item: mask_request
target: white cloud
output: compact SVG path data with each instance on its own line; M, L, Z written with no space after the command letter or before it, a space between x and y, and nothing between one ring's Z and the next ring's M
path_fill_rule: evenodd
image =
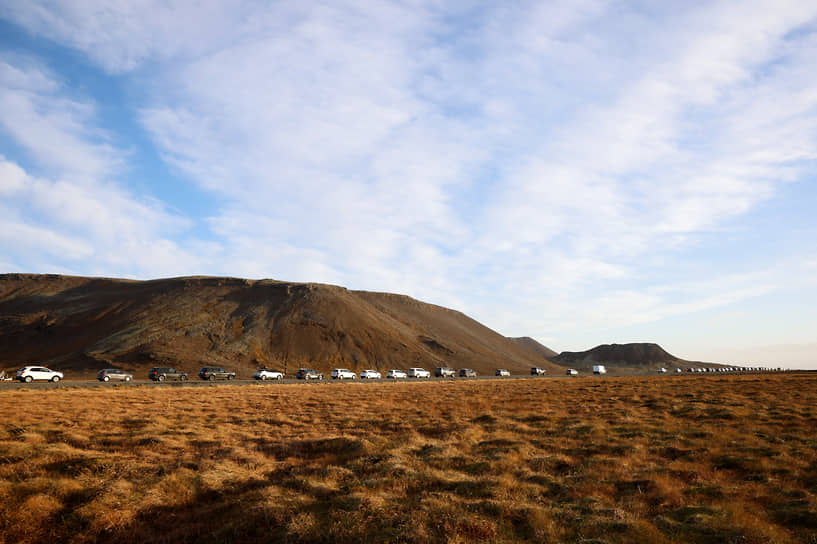
M75 2L68 0L33 0L29 2L3 4L0 14L32 32L66 44L81 51L112 72L130 71L155 58L171 58L179 56L194 56L205 50L220 46L236 28L224 22L240 23L248 15L247 10L238 3L207 0L187 0L171 3L155 0L111 0L103 2ZM242 29L252 29L252 21L237 25Z
M58 257L70 260L75 260L92 257L93 249L89 243L79 238L61 234L57 231L28 224L21 222L11 221L7 218L0 223L0 244L7 248L7 255L32 254L44 252L52 257Z
M26 176L25 171L16 164L6 161L4 157L0 154L0 195L5 196L9 196L18 192L24 188L26 180Z
M172 242L184 223L156 203L134 198L115 184L94 183L104 191L92 198L59 175L47 183L57 198L39 194L32 208L67 225L79 225L105 240L105 224L130 234L149 224L143 241L164 240L164 254L188 252L182 261L227 274L340 283L351 287L399 291L457 307L507 333L554 335L584 328L601 332L612 324L652 322L748 299L786 284L780 268L737 273L739 256L694 254L701 241L728 250L720 234L812 172L817 145L817 41L812 35L817 7L804 2L783 2L770 11L763 2L648 6L592 1L479 6L415 2L286 6L215 2L33 2L6 7L6 15L30 30L77 49L142 95L138 119L167 163L221 202L206 221L216 238L209 242ZM101 180L119 171L122 154L94 124L94 103L71 95L41 68L6 63L0 70L7 105L6 131L55 170ZM128 213L105 213L107 200ZM19 192L18 180L0 186Z
M95 122L94 104L88 100L65 99L60 92L63 86L46 68L23 58L0 58L0 128L30 154L32 163L43 170L44 175L32 175L17 162L0 155L0 233L0 247L7 260L15 264L13 268L36 272L57 271L130 276L184 270L198 260L166 237L177 235L190 225L188 220L168 212L163 204L145 197L136 197L118 183L114 175L124 162L126 154L99 140L101 133Z
M0 158L0 187L6 186L6 173L11 172L17 179L14 192L8 192L0 206L0 247L6 258L17 264L12 269L36 272L58 272L83 274L132 276L175 275L186 272L203 261L167 237L189 226L187 220L170 214L158 203L134 197L115 185L89 181L82 184L31 177L17 164Z
M47 68L25 59L0 58L0 129L8 134L43 166L54 172L77 179L94 178L111 174L121 165L121 160L105 133L97 128L94 122L95 108L91 102L66 97L63 86ZM11 64L14 60L23 61L19 64Z

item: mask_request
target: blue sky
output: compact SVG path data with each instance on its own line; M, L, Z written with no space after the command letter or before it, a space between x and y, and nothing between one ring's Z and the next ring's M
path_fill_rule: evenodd
M146 278L200 274L332 283L358 289L397 292L462 311L506 335L534 337L557 351L587 349L603 342L654 341L681 358L817 368L817 3L805 2L660 2L379 2L62 1L28 0L0 4L0 270Z

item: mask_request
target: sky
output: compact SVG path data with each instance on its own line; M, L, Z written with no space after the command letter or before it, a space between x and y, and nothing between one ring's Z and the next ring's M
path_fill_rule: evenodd
M297 2L192 0L12 0L0 3L0 272L53 273L145 279L191 275L217 275L337 284L353 289L396 292L461 311L507 336L530 336L557 351L578 351L604 343L655 342L682 359L817 369L817 24L817 3L812 1L650 2L588 0L512 2L367 1Z

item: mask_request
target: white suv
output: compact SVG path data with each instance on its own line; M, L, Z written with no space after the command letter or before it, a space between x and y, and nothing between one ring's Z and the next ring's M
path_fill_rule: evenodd
M430 378L431 376L430 372L422 368L410 368L408 372L408 377L415 378Z
M403 379L407 377L407 375L404 371L396 369L393 369L388 371L386 377L389 379Z
M274 380L283 381L284 377L283 373L273 370L263 368L258 370L254 374L254 378L257 380Z
M368 370L363 370L360 375L361 379L380 379L381 377L381 373L375 370L367 369Z
M34 380L42 380L56 382L60 381L64 377L63 373L51 370L45 367L31 366L27 366L17 370L16 377L19 381L29 383Z
M331 371L331 378L340 380L347 379L355 379L357 374L347 369L342 369L338 368Z

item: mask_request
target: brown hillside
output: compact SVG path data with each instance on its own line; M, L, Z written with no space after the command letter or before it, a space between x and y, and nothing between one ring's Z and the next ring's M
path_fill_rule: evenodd
M542 358L550 360L558 355L558 353L546 346L545 346L534 339L530 337L511 337L513 338L508 338L518 345L527 349L538 355Z
M289 374L305 364L325 371L338 365L357 370L439 366L472 367L482 374L503 366L515 373L525 373L534 364L558 371L560 367L544 362L535 354L459 312L398 295L357 291L329 285L288 283L271 280L248 280L232 278L194 277L140 281L48 275L0 274L0 368L10 369L27 364L43 364L85 375L108 366L116 366L142 374L153 365L173 365L192 373L205 364L230 367L246 378L258 366L284 367Z
M692 363L676 357L654 343L630 343L626 344L606 344L597 346L589 350L580 352L563 352L550 360L562 365L585 369L597 364L618 368L642 369L646 367L655 368L663 366L670 366L674 367L685 366ZM700 366L721 366L716 364L695 362L694 364Z

